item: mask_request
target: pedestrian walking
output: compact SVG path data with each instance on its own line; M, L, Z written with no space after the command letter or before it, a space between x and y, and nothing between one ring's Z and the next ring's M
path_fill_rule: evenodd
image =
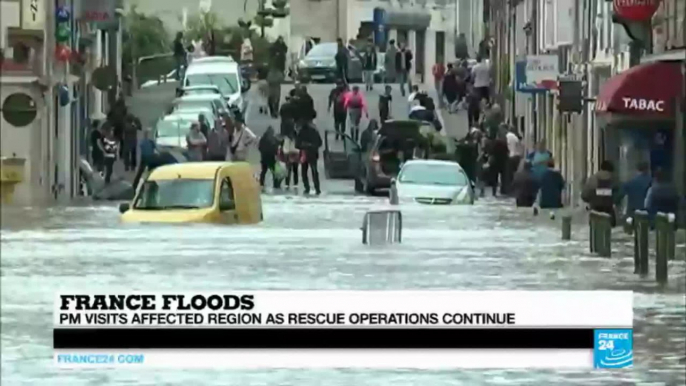
M396 54L395 61L395 65L396 73L400 86L401 95L405 97L405 84L407 84L408 88L412 88L412 82L411 75L413 56L412 52L406 47L405 43L401 43L399 51Z
M243 117L241 113L237 113L235 117L235 127L232 136L231 143L229 149L229 156L231 160L235 162L243 162L247 161L248 153L251 146L254 145L257 139L255 135L245 124Z
M472 69L472 71L474 86L480 98L490 102L491 73L491 69L489 64L479 55L477 58L477 63Z
M344 103L344 105L348 112L350 117L351 129L351 136L355 142L359 141L360 128L360 124L363 113L367 119L369 116L367 104L365 97L358 86L354 86L351 93L348 93Z
M337 42L337 52L335 56L336 67L337 71L337 78L342 80L344 84L348 85L349 81L348 65L350 58L350 54L348 49L344 44L342 39L338 37Z
M470 127L478 127L480 122L481 114L481 102L478 93L474 88L470 86L467 96L466 101L468 113L468 118Z
M103 139L104 161L105 183L108 184L110 183L113 172L113 167L119 153L120 144L117 140L114 135L114 131L111 129L106 132L106 133Z
M590 205L590 209L598 212L602 212L611 216L611 223L613 227L617 225L614 202L619 190L614 178L614 166L611 162L606 160L601 163L600 170L588 179L582 191L582 200Z
M280 106L279 114L281 122L280 129L280 134L284 136L291 132L295 132L295 122L296 114L295 95L296 91L295 89L291 89L285 99L285 102Z
M260 173L259 180L261 188L264 189L267 171L271 172L274 190L279 188L279 180L275 172L279 142L275 134L273 127L269 126L264 134L260 139L258 143L258 149L260 153L261 172Z
M432 68L432 74L434 78L434 84L435 90L437 94L439 103L439 108L443 108L444 104L443 89L444 84L443 82L446 75L446 67L443 63L443 59L439 58ZM452 65L448 63L448 69L452 69Z
M518 170L524 153L524 147L522 142L517 133L515 128L512 125L508 130L506 136L508 151L508 160L503 185L509 188L512 183L515 174Z
M285 181L286 190L291 188L291 177L293 182L293 188L297 188L298 184L298 166L300 162L300 151L296 146L296 140L297 136L294 127L286 132L282 132L283 141L282 142L280 151L282 160L286 165L287 173Z
M539 209L559 209L563 207L562 194L565 188L565 181L560 171L556 169L554 159L551 158L548 162L548 168L541 178L539 185ZM554 217L553 213L550 217Z
M316 118L317 114L314 106L314 102L305 85L300 85L296 92L296 103L297 107L296 110L297 124L302 127L311 122Z
M123 158L125 169L125 171L132 171L136 170L137 158L138 136L138 132L142 129L140 121L138 118L129 113L125 119L122 146L124 149L123 154Z
M207 140L203 133L201 132L199 123L195 122L191 124L190 130L186 137L188 153L189 160L197 162L204 160L205 156L205 152L207 144Z
M372 91L374 86L374 74L377 68L377 54L376 49L371 38L367 42L366 46L362 54L362 59L363 75L365 86L366 91Z
M275 119L279 117L279 111L281 96L281 86L284 81L284 77L283 72L276 68L277 67L272 67L269 72L267 76L268 92L268 102L269 110L271 117Z
M258 109L259 113L265 115L269 114L270 109L269 102L269 84L267 80L267 74L263 68L259 68L257 71L257 75L258 79L256 83L256 88L258 92Z
M296 141L296 146L301 152L302 178L304 186L304 193L309 195L310 189L308 171L311 171L314 184L314 188L317 195L321 194L320 183L317 164L319 155L319 150L322 145L322 140L320 134L311 122L307 122L298 133Z
M183 71L187 64L187 52L184 46L183 41L183 32L177 32L176 37L173 43L173 53L175 64L175 74L176 80L181 80Z
M107 118L110 124L113 129L113 134L118 143L121 144L123 140L123 136L126 116L128 115L128 110L123 95L120 93L116 100L110 109ZM119 152L120 150L119 156L123 158L123 147L119 146Z
M286 45L282 36L278 36L276 40L270 47L270 57L272 66L283 74L285 73L286 65L286 61L288 49L287 45Z
M525 161L521 170L517 171L513 178L511 189L515 197L517 207L531 207L535 204L539 189L539 184L532 172L532 166L530 162Z
M91 159L94 170L99 172L103 172L104 168L104 153L103 142L104 134L102 128L102 124L100 120L92 120L92 130L90 136L90 141Z
M375 119L371 119L368 124L367 128L362 132L360 139L360 148L362 153L364 153L371 148L375 135L379 129L379 124Z
M452 64L448 64L448 69L446 73L442 79L442 94L447 102L447 111L451 114L457 111L457 105L459 101L459 91L458 80L455 71L452 66Z
M620 186L620 189L616 199L617 204L621 203L626 196L627 199L627 203L625 207L625 218L633 218L635 211L641 210L645 210L645 203L648 191L652 184L652 179L650 175L649 164L646 162L640 162L637 166L637 172L635 176Z
M342 80L338 80L336 86L331 91L329 96L328 111L331 112L333 107L334 128L336 133L335 138L336 140L343 139L346 131L347 111L345 102L349 92L348 87L344 84Z
M392 87L389 85L385 85L384 93L380 95L378 104L380 121L382 124L387 120L391 119L392 115L391 107L392 103Z
M225 161L230 141L230 136L228 131L222 123L214 126L209 132L207 138L207 160L212 161Z
M506 179L506 174L509 157L509 154L505 130L500 131L493 142L492 155L493 155L490 166L493 180L494 196L496 195L496 188L500 186L500 194L507 195L510 182Z

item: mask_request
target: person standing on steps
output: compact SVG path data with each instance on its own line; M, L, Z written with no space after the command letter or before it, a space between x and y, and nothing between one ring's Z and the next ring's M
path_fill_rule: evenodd
M397 50L394 39L391 39L388 44L385 56L384 55L385 77L384 82L387 84L395 82L396 78L396 73L395 71L396 67L395 63Z
M320 134L310 120L298 133L296 140L296 146L301 152L302 177L304 188L304 193L309 195L310 189L308 174L308 170L311 170L315 191L317 195L321 195L320 183L317 164L318 163L319 151L322 145L322 140Z
M331 112L333 106L334 129L336 133L335 140L343 139L346 130L347 110L345 103L348 93L348 89L342 80L338 80L336 86L331 91L329 96L328 111Z
M343 81L343 83L347 85L349 81L348 74L348 65L350 58L350 54L348 49L343 42L342 38L337 38L337 52L335 56L336 67L337 71L337 77Z
M377 54L376 49L371 38L367 42L365 49L362 54L363 68L363 72L365 87L366 91L372 91L374 84L374 74L376 70L377 66Z
M384 94L381 94L379 98L379 105L378 103L380 122L383 123L391 118L392 92L392 87L389 85L385 85L385 90Z
M411 75L413 56L412 52L408 49L406 47L405 43L401 43L399 51L396 54L395 61L395 65L396 73L400 86L401 95L405 97L405 84L407 84L408 88L412 88L412 82Z
M348 93L345 102L344 106L347 110L349 112L351 124L351 136L355 142L359 141L360 124L363 113L369 119L369 115L366 100L358 86L354 86L351 93Z

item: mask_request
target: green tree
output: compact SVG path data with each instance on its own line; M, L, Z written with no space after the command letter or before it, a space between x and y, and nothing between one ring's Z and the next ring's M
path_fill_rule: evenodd
M138 12L135 4L126 15L123 20L122 41L123 48L122 59L126 73L130 75L131 66L141 57L171 52L171 44L169 35L161 19L157 17Z
M218 32L222 27L219 17L215 12L211 11L207 12L203 12L190 16L188 19L186 27L185 36L188 39L197 40L204 39L213 31Z

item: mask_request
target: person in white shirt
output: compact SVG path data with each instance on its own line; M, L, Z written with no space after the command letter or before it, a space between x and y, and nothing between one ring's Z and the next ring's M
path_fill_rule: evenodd
M506 138L509 156L508 163L505 175L506 180L503 184L508 190L513 180L515 174L518 170L523 156L524 156L524 148L521 140L514 127L510 127L508 133L506 134Z
M228 157L226 158L234 162L247 161L249 150L252 145L256 144L257 138L253 132L246 126L241 116L236 116L235 121L235 128L232 134Z
M477 63L472 69L472 77L474 82L474 86L475 90L479 95L482 100L484 99L490 101L491 72L490 65L480 56L477 59Z
M413 108L419 105L419 102L416 98L419 92L419 88L417 85L413 85L411 89L411 92L408 97L408 114L411 113Z

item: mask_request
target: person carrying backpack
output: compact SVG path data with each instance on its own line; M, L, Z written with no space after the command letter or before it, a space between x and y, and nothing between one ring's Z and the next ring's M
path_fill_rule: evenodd
M356 142L359 140L360 124L363 112L368 119L369 116L366 101L358 86L354 86L351 93L349 93L344 103L344 107L348 110L351 122L351 136Z

